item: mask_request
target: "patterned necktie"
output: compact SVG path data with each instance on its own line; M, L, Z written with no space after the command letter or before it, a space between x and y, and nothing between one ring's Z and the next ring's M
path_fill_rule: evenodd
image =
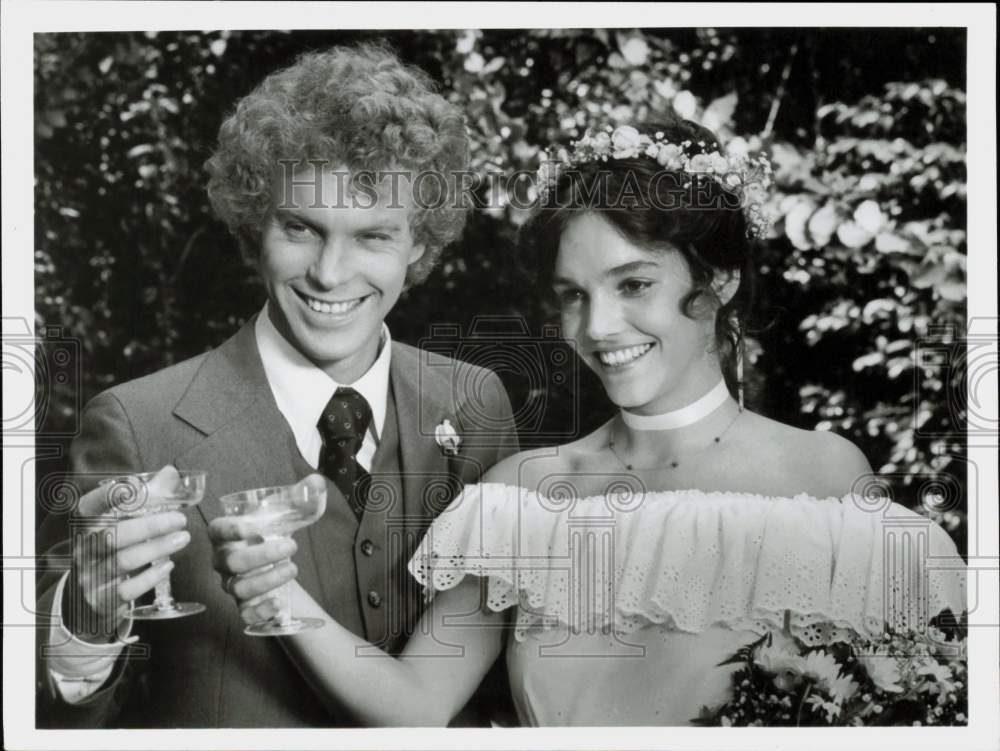
M367 482L370 476L357 461L356 457L372 420L372 411L364 397L352 388L340 387L333 395L324 409L317 426L323 441L320 457L319 468L338 488L348 501L356 516L360 519L364 511Z

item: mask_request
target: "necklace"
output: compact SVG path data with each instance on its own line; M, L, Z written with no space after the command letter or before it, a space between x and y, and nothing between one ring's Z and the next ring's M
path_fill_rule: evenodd
M729 399L730 395L724 380L720 378L719 382L707 393L695 401L679 409L655 415L640 415L621 409L620 414L625 424L633 430L651 431L676 429L686 427L702 420L713 412Z
M740 410L719 434L713 438L710 443L695 454L695 456L699 455L709 448L720 443L722 438L730 429L743 412ZM636 467L633 464L625 462L615 449L614 434L614 427L612 426L611 432L612 438L608 443L608 448L617 461L628 471L635 471ZM680 462L675 459L671 459L668 463L666 467L657 467L639 468L639 471L646 471L666 469L676 469L680 466Z

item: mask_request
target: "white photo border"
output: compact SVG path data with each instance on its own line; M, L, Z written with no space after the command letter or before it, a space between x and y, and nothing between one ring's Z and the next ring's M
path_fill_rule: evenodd
M211 29L361 29L444 29L469 28L765 26L782 27L965 27L968 35L968 317L984 319L997 336L996 111L996 8L985 4L700 4L594 3L585 4L447 3L29 2L14 0L2 3L2 211L4 335L21 320L34 321L33 218L32 34L37 32ZM996 439L981 444L969 436L969 461L979 466L979 503L969 503L970 541L976 535L978 558L970 558L970 602L977 602L969 627L970 725L964 728L852 728L848 729L604 728L350 730L346 729L42 730L34 729L34 629L9 625L30 622L34 597L34 527L32 438L9 439L4 435L4 553L4 734L6 747L17 749L212 749L329 748L497 749L520 748L716 749L821 749L905 747L909 749L996 748L1000 732L998 681L998 503ZM29 404L35 392L31 379L4 377L4 402ZM994 392L981 411L996 420L997 398Z

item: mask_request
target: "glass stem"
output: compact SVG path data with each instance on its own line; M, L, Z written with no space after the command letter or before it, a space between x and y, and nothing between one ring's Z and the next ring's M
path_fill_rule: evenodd
M172 596L170 576L155 584L155 594L154 605L159 610L170 610L175 608L175 602ZM160 566L170 559L162 558L153 562L153 566Z
M283 593L283 603L279 611L274 617L274 622L280 626L288 626L293 622L291 598L292 594L292 580L282 585ZM282 563L291 560L286 559Z

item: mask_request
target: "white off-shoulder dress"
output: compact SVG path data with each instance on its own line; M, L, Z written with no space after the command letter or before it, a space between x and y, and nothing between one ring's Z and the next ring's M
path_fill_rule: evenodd
M713 706L727 700L732 668L717 665L764 632L788 629L806 644L822 644L852 633L875 637L887 628L924 628L931 617L947 609L957 615L965 610L964 566L950 537L930 519L889 501L858 498L770 497L729 492L673 491L640 493L627 490L583 498L564 492L544 496L519 486L487 483L468 486L432 524L408 567L428 595L454 587L467 575L488 578L488 607L495 611L517 608L506 654L513 696L521 724L536 726L577 725L684 725L696 718L702 706Z

